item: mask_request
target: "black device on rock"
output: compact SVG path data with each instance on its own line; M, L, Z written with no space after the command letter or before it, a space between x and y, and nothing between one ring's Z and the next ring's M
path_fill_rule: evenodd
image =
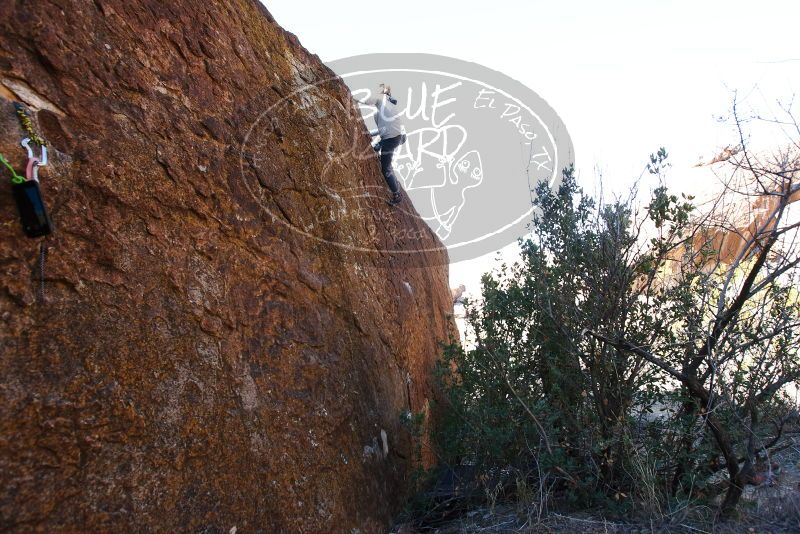
M23 182L12 185L13 194L21 219L24 232L29 237L38 237L48 235L52 232L52 223L48 214L43 200L41 194L38 181L32 180L27 180Z

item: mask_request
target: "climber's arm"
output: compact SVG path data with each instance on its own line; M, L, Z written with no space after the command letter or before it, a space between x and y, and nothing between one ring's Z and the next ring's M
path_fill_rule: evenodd
M352 95L353 100L357 103L370 106L378 106L378 99L375 97L368 97L358 98L354 95Z

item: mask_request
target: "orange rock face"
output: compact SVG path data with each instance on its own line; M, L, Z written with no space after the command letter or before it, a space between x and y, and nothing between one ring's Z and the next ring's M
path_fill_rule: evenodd
M429 373L443 342L453 333L445 251L413 210L392 209L380 200L360 217L314 221L311 214L326 213L332 201L323 188L374 187L388 197L376 158L341 159L331 166L329 152L370 151L365 128L349 105L349 93L327 68L279 26L256 0L217 2L102 0L0 1L0 150L20 172L27 161L12 100L26 102L38 131L49 143L50 163L40 171L41 185L56 231L44 240L23 235L4 169L0 197L0 530L32 532L312 532L381 532L409 490L416 448L400 414L425 410L432 393ZM291 97L301 85L317 84L312 99ZM46 250L41 298L40 245ZM250 137L253 124L269 125ZM402 254L416 246L426 253Z

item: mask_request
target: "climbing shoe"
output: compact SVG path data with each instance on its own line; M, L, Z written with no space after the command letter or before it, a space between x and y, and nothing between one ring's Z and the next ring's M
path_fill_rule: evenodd
M390 200L387 202L391 205L396 205L400 203L402 199L402 198L399 192L394 192Z

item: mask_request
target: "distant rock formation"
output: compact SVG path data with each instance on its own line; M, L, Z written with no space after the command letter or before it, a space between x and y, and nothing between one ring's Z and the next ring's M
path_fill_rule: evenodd
M716 192L706 192L706 198L699 202L698 209L694 216L698 226L692 237L692 246L689 252L696 262L702 262L704 268L712 269L719 265L729 265L752 254L759 246L759 239L775 226L773 217L780 205L781 199L785 197L788 205L800 200L800 160L795 152L794 160L785 159L793 157L788 153L779 161L750 154L747 159L742 154L740 148L726 150L706 167L692 172L706 172L711 174L695 177L697 182L717 184ZM671 256L677 261L671 263L672 269L677 270L688 251L683 246L674 250ZM751 164L759 176L757 183L752 171L748 170ZM700 254L703 249L715 252L712 254Z
M694 167L699 167L707 165L712 165L716 163L727 161L732 157L737 154L741 151L741 146L731 146L729 145L724 148L710 160L711 161L706 162L701 158L699 162Z
M430 373L442 342L454 335L445 250L415 213L378 203L362 216L323 224L324 239L297 231L308 217L333 202L320 183L386 189L375 157L327 165L331 146L343 153L351 146L372 153L361 117L348 110L349 92L338 79L319 86L313 100L291 97L298 88L332 77L332 73L277 24L257 0L217 2L142 0L0 2L0 150L17 169L25 169L25 152L19 145L23 133L10 100L26 102L36 127L50 145L50 164L39 173L56 232L44 241L23 236L5 170L0 197L0 530L26 532L372 533L381 531L408 493L417 448L399 415L425 411L433 394ZM372 253L330 243L383 243L382 250L408 249L397 229L421 238L428 248L411 264L402 253ZM257 146L242 150L253 121L281 99L288 102L265 121Z

